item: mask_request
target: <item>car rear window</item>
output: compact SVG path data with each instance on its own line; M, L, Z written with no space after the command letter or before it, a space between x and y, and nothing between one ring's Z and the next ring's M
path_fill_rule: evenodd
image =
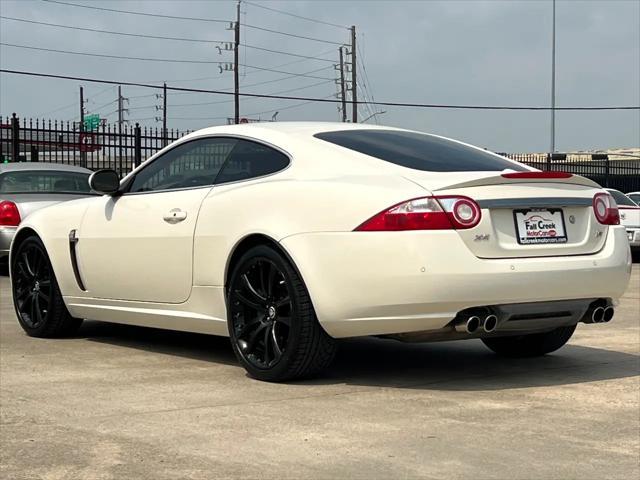
M608 191L614 198L618 206L630 206L634 207L639 206L636 204L629 198L621 192L616 190L608 190Z
M0 193L92 193L88 183L89 174L80 172L47 171L27 170L29 171L6 172L0 175Z
M527 169L509 161L485 152L449 140L426 134L403 131L379 130L364 130L344 130L319 133L313 136L319 139L401 166L423 171L447 172L468 171L500 171L506 169L518 171L526 171Z

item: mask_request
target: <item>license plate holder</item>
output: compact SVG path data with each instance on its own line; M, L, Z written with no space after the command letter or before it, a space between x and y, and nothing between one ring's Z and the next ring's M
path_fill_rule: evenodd
M563 211L559 208L540 208L536 209L519 209L513 211L516 233L517 242L522 245L567 243L568 239L566 233Z

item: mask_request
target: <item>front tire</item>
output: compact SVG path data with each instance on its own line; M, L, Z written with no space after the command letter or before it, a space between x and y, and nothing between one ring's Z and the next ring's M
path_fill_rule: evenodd
M328 366L335 356L336 342L322 328L318 322L307 290L299 275L286 258L272 248L261 245L248 250L233 267L228 289L228 328L233 349L238 359L250 376L260 380L276 382L311 376Z
M65 336L75 333L83 321L72 317L69 313L64 303L48 256L43 243L37 236L30 236L19 245L12 256L11 265L12 292L15 310L20 324L28 336L46 338Z
M573 334L577 325L572 325L558 328L549 332L515 336L491 338L483 338L482 340L487 347L496 353L505 357L518 358L541 356L557 350L566 344Z

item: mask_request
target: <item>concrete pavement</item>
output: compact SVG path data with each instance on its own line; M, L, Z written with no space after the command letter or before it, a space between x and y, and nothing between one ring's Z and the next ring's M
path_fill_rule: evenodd
M388 340L362 339L343 341L336 363L321 379L280 385L255 382L237 365L227 339L86 321L77 337L58 340L32 339L23 334L14 317L7 277L0 278L0 477L7 479L51 479L306 478L381 478L567 479L640 478L640 267L634 264L633 279L613 321L605 325L580 325L569 345L556 353L539 359L506 360L493 355L478 341L410 345Z

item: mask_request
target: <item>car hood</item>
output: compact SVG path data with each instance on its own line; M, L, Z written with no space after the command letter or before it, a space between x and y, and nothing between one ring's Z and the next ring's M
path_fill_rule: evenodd
M67 194L45 193L20 193L16 194L0 194L0 201L5 200L13 202L17 205L21 218L23 219L33 212L58 203L94 196L93 194Z

